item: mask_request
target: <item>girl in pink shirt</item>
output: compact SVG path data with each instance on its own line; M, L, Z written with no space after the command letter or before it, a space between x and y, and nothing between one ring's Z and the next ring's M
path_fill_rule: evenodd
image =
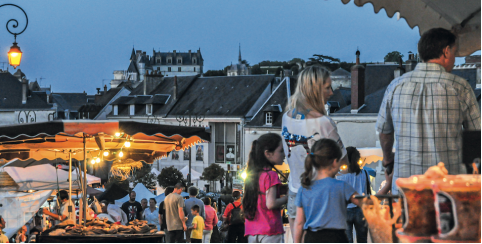
M203 243L210 243L211 238L213 230L213 226L217 226L218 220L217 214L215 209L211 207L211 199L207 196L203 198L203 202L205 206L205 226L203 232Z
M285 157L283 150L282 139L278 134L269 133L263 135L253 142L248 162L247 171L247 176L245 184L245 192L243 201L245 220L245 234L248 238L248 243L284 243L283 236L284 232L283 228L281 212L281 206L287 203L287 196L280 197L278 186L281 186L281 182L276 172L272 170L273 165L281 165Z

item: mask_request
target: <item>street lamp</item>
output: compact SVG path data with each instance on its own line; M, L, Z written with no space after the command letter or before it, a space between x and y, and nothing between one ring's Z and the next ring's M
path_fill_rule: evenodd
M17 44L16 40L16 36L22 34L26 29L28 25L28 18L26 13L22 8L17 5L13 4L2 4L4 5L0 5L0 8L6 6L12 6L17 8L21 10L24 14L26 18L26 23L25 27L22 31L18 32L12 32L9 27L10 22L15 22L11 24L13 28L17 28L18 26L18 21L15 19L11 19L7 22L6 27L8 32L13 35L15 40L8 53L9 63L12 66L16 69L20 64L21 63L22 53L19 46Z

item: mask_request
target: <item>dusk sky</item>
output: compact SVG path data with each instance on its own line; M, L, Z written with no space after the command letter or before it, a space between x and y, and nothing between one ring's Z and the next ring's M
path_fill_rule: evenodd
M415 52L419 38L418 28L411 29L403 19L389 18L383 10L375 15L372 5L368 4L361 8L354 5L353 1L346 5L339 0L251 0L247 1L219 0L148 1L108 0L97 1L53 0L34 1L20 0L13 2L25 10L29 18L28 29L16 39L24 54L20 68L32 82L44 76L40 86L52 86L52 92L80 92L95 93L95 87L102 87L102 79L108 85L113 76L113 70L126 70L129 64L129 58L133 46L152 55L152 50L165 52L175 50L179 52L195 51L200 47L204 60L204 70L219 70L232 63L237 62L239 42L241 43L242 57L252 65L264 60L279 61L288 61L294 58L308 59L314 54L330 55L347 62L354 62L357 46L361 52L361 62L381 62L388 52L399 51L407 57L409 51ZM4 26L9 19L16 18L19 22L20 28L24 28L25 20L21 12L11 7L2 7L0 11L0 26ZM14 39L4 27L0 27L0 62L8 62L7 53ZM13 74L14 67L8 67ZM1 69L7 65L0 63Z

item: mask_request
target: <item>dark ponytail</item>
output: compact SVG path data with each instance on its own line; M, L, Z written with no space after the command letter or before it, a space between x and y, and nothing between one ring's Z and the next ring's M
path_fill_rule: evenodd
M358 150L354 147L347 147L346 149L349 163L348 168L349 173L356 173L357 176L361 171L360 166L358 163L358 162L360 159L360 154Z
M272 165L269 161L265 156L265 151L272 152L276 150L281 143L282 139L280 135L272 133L268 133L261 136L257 140L253 141L246 169L247 177L245 181L244 196L242 201L244 214L245 218L249 220L253 220L255 216L257 209L258 195L265 193L260 192L259 183L259 177L261 173L266 171L265 168L271 169Z
M308 154L305 160L305 172L300 176L302 186L306 188L312 184L312 180L314 173L314 169L317 170L321 168L325 168L331 166L335 159L340 160L342 155L342 151L338 145L334 140L328 139L320 139L314 143L314 144L311 148L311 153Z

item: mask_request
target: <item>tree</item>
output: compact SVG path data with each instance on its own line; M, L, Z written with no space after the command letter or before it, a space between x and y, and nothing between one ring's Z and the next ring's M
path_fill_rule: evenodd
M115 183L116 184L121 188L127 191L129 191L129 181L128 179L124 180L123 181L121 177L111 176L108 180L106 184L105 183L105 188L108 189Z
M163 168L161 172L158 176L157 178L159 185L165 188L169 186L173 186L178 183L182 183L185 187L186 186L186 182L184 178L183 179L183 174L177 169L173 166Z
M389 53L384 57L384 62L396 62L398 63L404 56L404 55L397 51L393 51ZM402 61L403 63L403 60Z
M141 183L148 188L152 189L156 187L156 177L151 171L152 166L148 164L144 163L143 162L143 166L140 170L136 170L134 174L133 173L133 178L132 180L134 184Z
M248 61L247 60L243 60L242 59L241 64L245 64L247 66L245 67L250 67L250 65Z
M319 64L326 67L332 71L335 70L340 67L340 59L325 55L318 54L314 54L313 57L309 58L309 65L318 64Z
M221 180L225 173L225 171L222 167L215 163L213 163L204 169L202 176L203 180L212 181L216 181Z
M255 75L256 74L263 74L262 70L261 70L259 65L256 65L252 66L251 70L251 74Z
M202 75L206 77L213 76L226 76L226 73L225 75L224 70L208 70L207 72Z

